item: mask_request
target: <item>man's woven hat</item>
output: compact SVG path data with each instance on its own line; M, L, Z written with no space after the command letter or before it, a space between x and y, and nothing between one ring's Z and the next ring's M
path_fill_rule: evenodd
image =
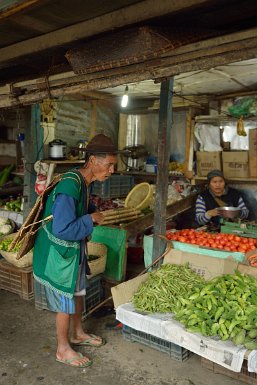
M91 140L86 147L86 152L92 154L116 154L120 152L114 144L110 138L103 134L99 134L95 136L91 139Z

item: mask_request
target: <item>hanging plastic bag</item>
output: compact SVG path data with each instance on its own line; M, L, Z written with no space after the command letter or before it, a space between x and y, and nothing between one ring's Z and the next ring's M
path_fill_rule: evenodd
M238 98L232 106L228 108L228 112L234 117L239 118L243 117L244 118L248 117L252 115L257 115L257 99L254 97L250 97L246 98Z
M35 192L39 195L41 195L44 190L45 190L47 182L47 174L49 169L49 165L40 161L37 161L34 166L35 172L36 170L37 175L35 183Z

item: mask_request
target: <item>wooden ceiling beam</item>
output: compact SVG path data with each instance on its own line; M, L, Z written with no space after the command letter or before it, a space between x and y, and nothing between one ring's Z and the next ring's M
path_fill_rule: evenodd
M46 33L50 31L53 27L54 26L44 20L38 19L28 15L23 14L19 14L17 15L16 15L11 18L11 22L15 25L20 25L18 26L27 27L29 24L30 29L41 33Z
M72 77L72 72L68 73L66 78L55 75L48 78L49 90L46 84L44 78L31 80L22 86L22 82L11 84L14 91L19 83L19 90L24 94L12 95L14 99L5 94L0 102L0 107L6 106L8 103L17 104L28 104L36 102L49 97L49 91L52 98L56 98L65 95L92 91L145 80L154 79L161 79L192 71L202 70L206 70L234 62L256 58L257 54L257 36L253 38L240 41L239 38L231 43L216 45L216 39L210 39L207 46L201 43L188 45L188 53L185 49L182 55L179 49L173 51L169 57L155 59L141 63L85 75L76 76ZM6 93L6 88L2 90Z
M183 10L192 7L198 6L210 2L210 0L185 0L181 1L173 0L163 0L159 2L155 0L145 0L140 2L123 8L92 19L81 22L71 26L14 44L0 49L0 63L7 62L23 56L35 53L55 47L70 43L114 29L120 28L129 25Z
M8 3L3 5L0 4L0 20L18 13L27 9L31 7L42 3L46 1L47 0L11 0L13 1L9 1L9 6Z

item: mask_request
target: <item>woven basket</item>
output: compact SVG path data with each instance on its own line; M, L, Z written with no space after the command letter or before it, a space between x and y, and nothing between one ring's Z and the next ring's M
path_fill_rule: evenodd
M42 220L41 217L44 209L44 205L50 193L56 185L60 180L60 175L56 175L49 185L46 188L37 199L34 205L28 215L26 219L20 229L16 232L12 242L9 248L11 251L21 241L21 246L17 254L17 259L21 258L29 253L34 246L35 239L37 234L37 232L42 224ZM44 219L44 222L46 222L52 218L52 215Z
M92 255L99 256L99 258L95 260L91 261L88 262L91 272L91 274L87 278L91 278L96 275L103 273L105 270L106 263L107 257L107 248L104 244L95 242L88 242L87 245L87 253L88 255Z
M150 205L153 198L153 191L150 184L144 182L137 185L130 191L125 200L125 207L128 208L133 208L137 209L142 210L146 208Z
M12 252L1 250L0 249L0 253L4 258L5 260L14 266L18 267L19 268L23 268L28 267L32 265L33 258L33 254L32 251L29 252L25 255L24 255L22 259L17 259L18 253L19 252ZM16 235L16 233L12 233L14 234L7 235L0 237L0 242L5 239L8 238L14 238Z

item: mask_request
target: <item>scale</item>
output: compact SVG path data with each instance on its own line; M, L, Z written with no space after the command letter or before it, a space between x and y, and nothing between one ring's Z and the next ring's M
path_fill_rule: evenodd
M229 220L222 218L221 217L220 226L220 231L221 233L234 234L245 237L253 238L257 238L257 223L253 221L254 222L251 222L239 219Z

